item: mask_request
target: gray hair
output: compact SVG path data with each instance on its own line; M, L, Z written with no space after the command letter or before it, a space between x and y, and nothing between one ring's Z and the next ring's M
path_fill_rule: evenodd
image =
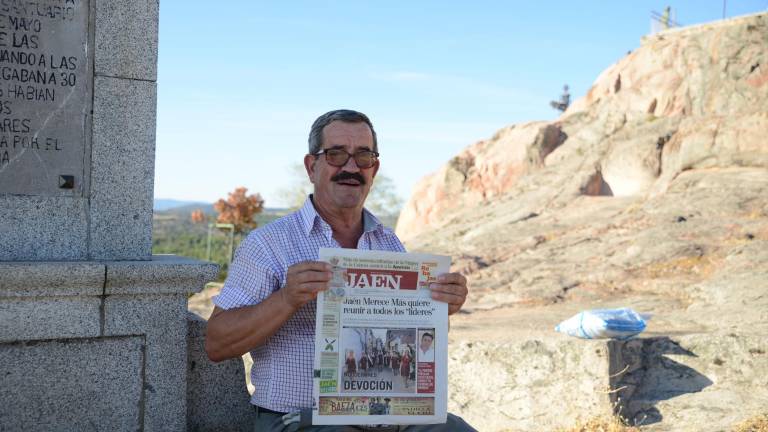
M364 114L357 111L345 109L340 109L327 112L316 119L311 128L308 141L309 146L309 154L315 154L321 151L323 146L322 139L322 132L325 126L334 121L341 121L349 123L366 123L372 132L373 140L373 151L378 151L377 136L370 119Z

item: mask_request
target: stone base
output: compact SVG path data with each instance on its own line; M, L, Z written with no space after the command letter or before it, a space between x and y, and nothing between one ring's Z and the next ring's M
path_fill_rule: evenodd
M155 256L149 261L6 263L0 263L0 354L0 370L4 390L0 395L0 422L5 430L186 430L186 376L187 360L186 337L186 307L188 295L198 291L217 275L217 265L173 256Z

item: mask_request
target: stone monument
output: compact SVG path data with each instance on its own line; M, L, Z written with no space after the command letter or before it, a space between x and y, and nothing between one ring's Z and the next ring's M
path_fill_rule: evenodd
M153 0L12 0L0 2L0 384L0 430L184 430L186 426L187 335L186 298L216 276L217 267L213 264L172 256L151 256L151 235L155 141L158 2Z

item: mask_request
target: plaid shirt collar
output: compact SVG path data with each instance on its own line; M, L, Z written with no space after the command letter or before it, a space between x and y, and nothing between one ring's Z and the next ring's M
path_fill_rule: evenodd
M313 203L313 195L310 193L302 207L298 212L305 234L309 235L314 228L326 234L326 237L330 237L332 233L332 229L328 223L317 213ZM364 208L363 211L363 229L364 233L378 231L383 228L382 223L370 212Z

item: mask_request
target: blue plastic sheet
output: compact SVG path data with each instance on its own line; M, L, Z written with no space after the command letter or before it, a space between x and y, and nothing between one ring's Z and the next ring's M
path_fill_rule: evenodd
M642 332L646 327L646 317L642 316L630 308L621 308L617 309L600 309L584 311L562 322L555 327L556 331L573 336L586 339L617 339L622 340L630 338Z

